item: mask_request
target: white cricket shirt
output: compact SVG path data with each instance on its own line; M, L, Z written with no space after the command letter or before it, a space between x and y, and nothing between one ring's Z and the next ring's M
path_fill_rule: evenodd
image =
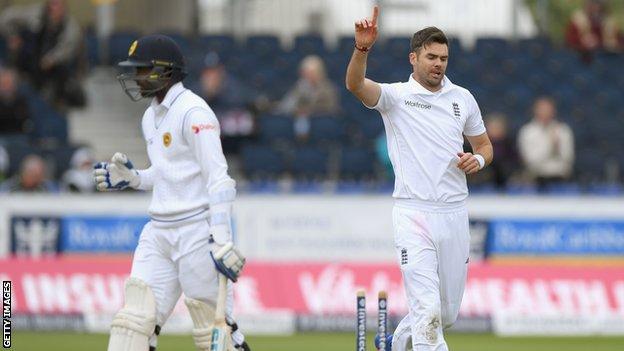
M462 202L468 195L465 173L457 167L458 158L457 153L463 151L463 135L476 136L486 132L479 108L472 94L465 88L455 85L445 76L442 83L443 87L437 92L428 91L410 75L409 81L381 85L381 95L377 104L372 107L381 113L385 127L389 156L395 172L395 184L393 197L400 199L414 199L427 202L444 203Z
M196 219L207 218L210 199L210 195L229 189L234 189L236 183L228 176L226 159L223 154L220 139L220 128L216 116L203 99L184 87L181 82L171 86L161 104L154 98L144 114L142 121L142 128L151 165L147 170L138 171L141 177L140 190L153 190L149 213L155 223L168 224L186 221L190 218Z

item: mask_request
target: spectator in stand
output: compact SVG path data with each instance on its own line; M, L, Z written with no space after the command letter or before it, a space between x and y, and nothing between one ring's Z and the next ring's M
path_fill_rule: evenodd
M584 61L591 63L592 53L598 50L604 50L608 52L618 52L622 51L624 42L622 35L613 16L609 14L607 3L603 0L586 0L583 8L578 9L572 14L566 30L566 41L568 46L580 52Z
M519 151L529 178L537 184L539 190L544 190L548 185L568 180L573 169L574 155L574 140L571 128L566 124L556 119L556 104L552 98L543 96L534 101L532 121L525 125L520 130L518 140Z
M193 90L206 101L215 113L220 123L223 150L226 155L238 154L242 142L254 138L256 130L255 121L255 103L256 95L253 91L227 72L217 53L211 52L205 56L199 82Z
M26 6L14 6L4 10L0 17L0 30L6 38L12 63L23 72L48 101L57 107L62 108L66 106L79 106L84 104L84 93L77 78L77 68L80 61L82 45L82 34L77 21L68 14L66 2L62 0L49 0L44 3Z
M62 177L62 187L64 191L83 193L90 193L95 191L95 187L93 181L93 167L96 161L91 149L87 147L83 147L76 150L72 156L70 163L71 168L64 173Z
M485 120L485 126L493 147L495 157L493 162L484 171L485 180L495 185L498 190L504 189L512 175L517 164L518 158L517 152L513 140L509 137L508 130L508 122L507 118L504 114L494 113L487 116Z
M297 136L305 138L309 129L309 117L315 115L336 115L339 111L339 95L336 86L327 78L324 63L320 57L313 55L309 55L302 60L299 73L300 77L293 88L286 95L280 102L277 109L278 113L283 113L291 115L295 117L295 132Z
M39 155L31 154L24 158L21 164L19 173L3 182L0 186L0 192L7 192L11 193L20 192L38 193L52 192L56 192L57 188L53 183L46 178L47 168L44 160Z
M26 134L32 129L32 122L30 116L28 101L26 97L18 91L17 87L16 72L9 68L0 67L0 136Z

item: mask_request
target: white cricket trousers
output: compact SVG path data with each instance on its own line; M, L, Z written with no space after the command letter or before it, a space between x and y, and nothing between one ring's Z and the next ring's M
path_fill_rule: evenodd
M467 272L470 241L468 215L464 203L452 204L428 203L412 200L397 199L393 211L393 219L395 246L401 270L408 303L408 314L399 324L393 336L393 350L407 350L410 340L413 351L446 351L448 347L443 336L443 329L449 327L456 321L463 295Z
M151 221L144 226L133 258L131 276L143 280L151 289L154 295L157 308L156 319L158 325L163 326L183 292L185 296L191 298L215 305L218 292L218 277L216 269L210 255L209 232L209 225L206 219L174 227L167 227L157 226ZM230 292L226 310L231 313L232 301Z

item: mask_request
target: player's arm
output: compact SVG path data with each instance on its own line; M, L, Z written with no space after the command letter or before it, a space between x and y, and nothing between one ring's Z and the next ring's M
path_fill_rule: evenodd
M475 173L491 163L493 159L493 147L487 133L474 136L466 136L472 148L473 153L467 153L461 152L457 154L460 158L457 166L467 174Z
M207 181L207 190L210 197L211 227L217 231L214 238L216 242L222 245L231 239L230 221L232 204L236 195L235 182L228 174L228 166L222 150L220 138L220 125L215 115L210 109L198 107L188 112L184 119L183 133L201 169L202 175Z
M355 46L353 54L347 68L346 79L346 88L361 101L366 105L371 107L376 105L381 95L381 88L379 84L365 77L367 57L369 52L376 40L377 36L377 20L379 12L378 6L374 6L372 18L368 19L362 19L355 22Z
M236 281L245 262L245 258L234 247L232 243L231 215L234 200L236 195L235 182L228 174L228 166L221 146L219 121L211 110L203 108L195 108L187 113L184 120L183 133L201 169L202 174L208 181L208 185L210 212L210 232L212 242L216 245L213 259L218 270L232 281Z

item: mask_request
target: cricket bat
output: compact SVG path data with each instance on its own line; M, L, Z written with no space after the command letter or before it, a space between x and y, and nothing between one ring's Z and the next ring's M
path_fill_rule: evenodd
M227 291L227 277L219 273L219 284L216 308L211 340L210 351L229 351L234 349L230 337L230 327L226 324L225 314Z

